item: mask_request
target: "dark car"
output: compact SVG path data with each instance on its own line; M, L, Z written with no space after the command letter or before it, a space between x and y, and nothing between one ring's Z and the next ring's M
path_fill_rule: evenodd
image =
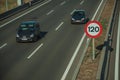
M22 22L18 28L17 30L16 39L17 42L26 42L33 41L37 41L40 36L40 27L38 22L36 21L25 21L27 22Z
M84 24L88 22L89 20L89 18L87 18L84 10L74 10L72 14L71 15L71 21L72 25L74 23L79 23Z

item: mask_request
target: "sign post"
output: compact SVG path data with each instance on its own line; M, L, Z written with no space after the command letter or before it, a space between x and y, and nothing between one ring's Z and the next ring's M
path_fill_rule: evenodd
M90 21L86 24L84 29L87 36L91 38L92 38L92 43L93 47L92 45L93 52L92 57L93 61L95 58L95 43L94 38L96 38L100 36L102 32L102 24L101 26L100 22L93 20L95 21Z
M6 6L6 11L8 11L8 0L6 0L5 4Z
M93 55L92 53L93 57L92 58L94 61L95 57L95 43L94 38L92 39L93 47L92 45L93 49Z

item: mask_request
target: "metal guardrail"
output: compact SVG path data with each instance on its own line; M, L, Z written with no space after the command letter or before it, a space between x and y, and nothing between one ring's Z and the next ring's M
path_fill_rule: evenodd
M109 58L110 48L111 42L110 37L112 30L112 26L113 18L115 13L116 3L117 5L117 0L115 0L113 10L109 21L109 25L107 26L110 26L108 29L105 40L104 45L102 52L102 54L100 60L98 69L99 71L97 73L96 80L106 80L107 78L108 66Z
M9 17L14 15L15 14L28 8L30 8L28 7L35 5L35 4L43 1L45 0L34 0L32 1L31 2L31 6L30 4L29 2L15 8L5 12L1 14L0 15L0 21L1 21Z

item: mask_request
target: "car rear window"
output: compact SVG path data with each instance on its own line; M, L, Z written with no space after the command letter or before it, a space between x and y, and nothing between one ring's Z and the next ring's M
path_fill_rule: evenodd
M34 26L34 24L28 24L28 27L33 28Z
M23 24L19 26L22 28L27 27L27 25Z

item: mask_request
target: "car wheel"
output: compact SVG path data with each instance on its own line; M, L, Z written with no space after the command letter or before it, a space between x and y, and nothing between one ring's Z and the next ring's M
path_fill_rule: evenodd
M72 24L74 24L72 20L71 23Z
M18 40L15 41L18 43L20 43L20 41Z
M16 42L20 43L19 42L21 41L16 38Z
M33 40L35 43L38 39L38 37L36 35Z
M85 22L87 23L89 21L89 17L88 19L87 17Z

